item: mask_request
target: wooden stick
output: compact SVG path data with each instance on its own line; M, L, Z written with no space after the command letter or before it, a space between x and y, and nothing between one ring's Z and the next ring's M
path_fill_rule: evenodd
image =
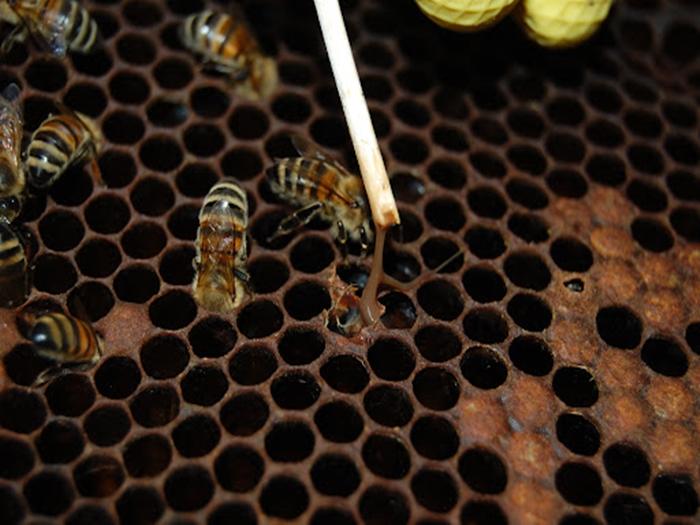
M368 197L373 219L377 228L386 229L400 222L398 212L365 99L352 53L338 0L314 0L328 54L365 187Z

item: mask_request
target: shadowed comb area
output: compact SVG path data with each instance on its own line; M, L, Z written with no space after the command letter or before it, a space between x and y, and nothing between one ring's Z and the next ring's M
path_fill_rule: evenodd
M483 33L459 34L442 30L406 0L341 0L364 89L400 209L403 225L390 233L384 261L386 273L408 286L379 293L386 312L378 323L349 339L325 327L326 309L338 302L351 308L367 280L369 260L340 253L328 225L314 220L305 229L270 240L280 221L293 211L269 189L264 171L277 159L296 155L287 135L298 134L357 172L357 166L311 2L245 1L241 5L265 50L278 61L280 85L266 102L237 97L223 77L203 70L177 39L180 20L204 8L225 9L226 2L171 0L83 0L105 37L103 50L59 61L19 42L0 66L0 88L12 80L21 86L28 134L61 102L95 120L106 141L98 159L106 186L96 186L84 165L70 168L49 191L28 196L17 227L34 270L31 296L17 311L1 310L0 523L301 523L636 524L697 522L700 454L700 146L700 10L687 0L618 1L598 33L581 48L552 52L531 43L510 18ZM247 192L250 299L229 315L217 315L199 308L191 294L198 215L205 194L222 177L232 177ZM62 310L78 318L84 313L104 339L104 356L91 370L71 370L34 389L30 385L50 364L16 333L26 328L21 315Z

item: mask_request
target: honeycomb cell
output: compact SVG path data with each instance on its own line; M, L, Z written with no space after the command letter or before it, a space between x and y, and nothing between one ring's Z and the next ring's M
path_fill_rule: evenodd
M559 196L576 199L581 198L588 192L588 185L585 179L577 171L566 169L556 169L551 171L547 177L547 184L552 191Z
M113 234L122 230L130 220L130 212L128 206L124 200L117 196L107 193L99 196L91 200L88 204L84 213L87 224L93 231L103 234Z
M493 389L502 385L505 381L507 377L507 369L504 362L497 352L487 347L476 346L470 348L464 353L460 363L460 368L463 376L474 386L481 389Z
M102 128L105 136L111 143L122 145L133 145L140 141L145 132L145 127L140 117L133 113L122 110L117 110L108 115L103 122Z
M437 319L445 321L450 321L455 319L462 313L464 306L461 296L457 288L447 281L441 280L432 280L420 287L417 292L417 299L422 308L431 316Z
M119 443L128 434L131 424L129 417L126 411L118 405L114 404L109 404L100 406L89 413L84 420L83 426L88 439L93 443L101 447L108 447Z
M98 525L113 525L115 522L107 510L101 507L94 505L83 505L72 512L67 518L65 523L68 525L84 525L88 523Z
M216 447L219 442L221 435L220 427L216 421L208 415L195 413L182 421L172 430L172 440L175 447L182 457L191 458L204 456Z
M33 264L34 265L32 279L34 287L40 291L55 295L64 293L71 289L77 282L78 276L73 265L68 258L53 254L45 254L36 258Z
M234 353L229 362L229 373L232 379L238 383L246 386L255 385L264 382L273 374L277 367L277 361L273 353L268 347L260 345L247 345L241 347Z
M622 306L610 306L600 309L596 317L596 324L598 333L603 340L611 346L623 349L631 349L637 347L641 341L642 325L640 318L633 311L626 307Z
M360 392L365 388L369 381L369 375L363 363L357 358L349 354L341 354L333 357L323 364L320 370L321 377L334 389L340 392L347 393L356 393Z
M131 190L130 197L132 205L137 212L150 217L156 217L164 214L171 209L175 201L175 196L169 185L160 179L153 177L142 177Z
M507 224L509 230L528 243L540 243L549 240L549 227L545 221L535 214L529 213L513 213L509 218Z
M547 160L538 149L528 145L519 144L510 147L507 152L507 156L510 162L520 171L528 175L535 176L540 176L547 170Z
M110 79L109 86L109 90L112 98L122 103L136 105L145 102L148 98L150 94L150 89L146 80L140 75L136 73L123 72L119 72Z
M364 425L363 419L357 410L354 406L344 401L339 400L327 403L319 408L314 417L314 421L323 437L329 441L340 443L349 443L357 439L362 432Z
M651 337L644 342L641 351L641 356L642 360L650 369L659 374L671 377L681 377L688 371L688 358L678 343L666 337Z
M347 497L356 491L361 481L360 473L352 460L346 456L341 454L326 454L317 458L311 468L310 475L314 486L319 493L330 496L336 496Z
M216 366L203 365L192 367L182 379L180 385L183 398L186 402L202 406L211 406L220 400L224 395L228 388L228 382L225 375L221 369Z
M469 146L466 137L462 131L455 127L444 125L434 126L431 132L431 137L434 142L447 150L455 152L462 152L467 150Z
M283 475L277 475L269 480L266 485L262 488L259 499L260 505L264 514L273 518L278 518L286 520L291 520L296 518L302 514L308 506L309 502L309 497L308 492L304 485L294 477Z
M452 477L448 472L441 470L424 468L416 473L411 480L411 489L418 503L422 506L431 511L441 513L448 512L456 505L458 497L456 485Z
M158 335L150 339L143 344L140 351L140 358L143 369L147 375L156 379L167 379L175 377L185 369L189 360L189 352L184 342L179 337L172 335Z
M76 262L81 273L89 277L98 278L110 276L117 269L121 262L121 254L117 246L109 240L99 238L90 240L82 245L75 256ZM55 275L61 275L59 272Z
M46 92L55 92L64 87L67 81L67 72L65 66L58 60L51 58L42 58L34 60L30 63L25 72L25 77L29 85L38 90Z
M213 496L215 488L214 483L207 469L198 465L187 465L170 472L165 481L164 489L166 501L170 507L179 512L188 512L197 510L203 508L210 501Z
M595 379L586 369L579 367L560 367L555 373L552 382L552 387L557 397L569 406L574 407L590 407L598 401L599 391Z
M452 273L457 271L461 268L464 261L464 256L459 246L449 239L440 237L432 237L422 244L420 250L425 265L432 270L442 273Z
M303 410L311 406L317 401L321 391L320 387L312 375L306 372L300 371L288 372L275 378L272 383L270 389L273 398L277 405L281 408L289 410Z
M556 419L556 433L558 440L574 453L585 456L592 456L599 450L601 437L600 432L595 424L587 417L581 414L573 413L563 413Z
M196 304L189 294L178 290L171 290L155 299L149 306L149 317L154 326L170 330L175 330L186 327L196 318L197 308Z
M374 433L367 438L362 448L362 457L365 464L374 474L389 479L399 479L404 477L409 471L411 463L409 452L403 442L397 437L387 434Z
M504 162L500 158L500 157L488 150L478 150L471 153L469 157L470 162L477 171L485 177L490 178L503 178L506 174L506 167Z
M607 522L613 524L621 524L629 520L640 525L652 525L654 522L654 514L647 502L643 497L635 494L620 492L616 492L609 497L604 506L604 516Z
M573 504L583 506L592 506L597 504L601 499L603 495L603 490L600 476L594 468L585 463L575 463L571 462L565 464L557 470L555 478L556 488L567 501Z
M397 525L404 525L409 522L410 512L406 498L401 492L377 485L373 485L366 489L359 500L359 511L361 516L365 523L389 523Z
M549 199L544 191L536 184L528 180L521 177L514 177L506 183L506 190L508 195L514 202L532 210L539 210L547 207L549 203Z
M177 392L170 386L158 385L160 386L149 386L139 392L130 402L130 409L135 421L144 427L149 428L164 426L176 417L180 409L180 401Z
M232 445L223 450L217 457L214 464L214 468L218 482L225 490L238 493L250 492L259 482L263 475L265 468L263 459L254 449L244 445Z
M228 353L233 347L237 340L237 333L228 321L215 316L210 316L202 319L193 326L188 335L188 339L192 348L193 353L200 357L219 357Z
M646 454L636 446L628 443L615 443L608 447L605 451L603 455L604 466L609 477L615 481L618 485L629 487L642 487L649 481L651 470Z
M37 514L48 516L57 516L63 513L70 507L74 500L75 496L69 480L61 473L49 471L43 471L34 475L26 482L23 492L26 501L32 511Z
M155 523L162 515L165 509L165 504L156 489L142 485L132 485L125 490L119 497L116 502L116 507L117 513L121 521L125 523Z
M49 407L54 414L72 417L78 417L87 411L95 401L96 397L95 391L89 379L83 374L70 373L61 375L52 381L46 389L45 394Z
M272 460L276 462L289 463L299 462L311 455L313 451L315 443L315 438L313 433L305 422L297 420L287 420L274 424L265 437L265 448L267 453Z
M508 478L506 468L502 460L496 453L484 448L475 447L467 450L460 455L458 463L458 470L460 475L463 480L472 490L485 494L498 494L504 491L506 487Z
M234 396L223 405L220 412L220 420L225 429L231 434L237 436L248 436L253 434L263 427L269 416L269 407L262 397L254 392L244 392Z
M280 330L283 323L283 315L279 308L273 303L267 300L257 300L247 305L238 314L237 324L240 331L247 337L252 339L265 337Z
M456 453L459 442L459 438L452 424L445 418L438 416L423 416L414 423L411 429L410 436L411 441L417 453L429 459L442 460L450 458Z
M91 455L81 461L77 465L73 471L73 478L79 493L84 496L94 498L105 498L115 493L123 483L125 479L124 469L118 461L110 456L104 455Z
M124 399L133 393L139 384L141 379L141 374L138 366L131 358L124 356L112 356L103 360L95 374L95 384L101 395L111 399Z
M82 239L85 233L85 229L77 216L70 212L66 211L56 211L43 216L39 223L39 230L43 243L50 249L57 251L68 251L76 247Z
M447 410L453 407L457 402L459 397L460 391L459 383L452 373L442 368L436 367L428 367L417 373L413 381L413 391L415 396L422 405L433 410Z
M35 441L35 445L42 461L46 464L65 463L69 463L79 456L82 452L85 444L79 428L76 424L67 419L57 419L48 423L41 431Z
M511 343L508 351L511 361L516 368L527 374L537 376L545 376L550 372L553 366L553 358L552 353L548 346L542 339L532 336L517 336Z
M140 144L139 153L139 157L145 166L150 169L159 172L169 172L179 167L183 159L183 153L178 143L167 137L157 135L147 139Z
M652 485L652 492L655 500L664 512L670 515L681 516L694 516L697 512L699 506L697 493L693 486L693 482L691 477L683 474L679 475L668 474L662 473L655 478Z
M103 90L98 86L94 84L85 82L86 83L77 83L71 86L63 97L63 102L68 106L86 115L94 118L98 116L103 112L107 105L107 98Z
M0 478L9 479L17 479L22 477L31 470L34 464L34 454L30 446L23 442L8 436L0 436Z
M469 338L482 343L488 344L499 343L505 340L508 335L508 324L501 314L495 308L474 308L463 318L463 328L465 333Z
M207 520L208 525L225 525L229 523L234 523L242 525L257 525L257 520L256 513L250 505L242 502L234 502L232 503L225 503L219 506L210 513Z

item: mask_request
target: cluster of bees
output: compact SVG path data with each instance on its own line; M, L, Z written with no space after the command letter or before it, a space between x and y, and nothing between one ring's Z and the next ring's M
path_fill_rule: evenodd
M28 193L47 190L72 165L89 161L95 182L102 183L97 158L102 142L99 127L88 117L59 104L60 114L49 116L31 136L26 149L22 153L23 123L19 88L13 83L2 92L0 99L0 283L0 307L17 307L27 300L30 289L30 271L21 239L14 226ZM299 157L279 159L266 173L271 190L285 201L298 208L280 223L270 239L290 233L317 218L329 221L333 235L345 251L348 241L359 243L365 255L373 237L368 206L361 179L299 137L291 137ZM194 265L196 272L192 287L194 299L205 309L222 314L232 313L252 294L246 269L248 206L245 190L232 179L227 178L214 185L206 196L200 211ZM203 67L224 74L237 94L252 99L264 99L276 88L278 79L276 62L264 54L242 17L206 10L188 17L181 24L179 34L185 47L200 58ZM91 53L102 45L99 29L89 13L75 0L8 0L0 3L0 18L16 26L0 47L0 54L8 52L15 42L31 38L40 49L62 58L67 52L84 54ZM40 375L36 384L40 384L66 368L86 368L94 365L103 353L103 342L87 319L79 319L61 312L38 312L24 315L29 325L28 337L37 353L53 361L56 365Z

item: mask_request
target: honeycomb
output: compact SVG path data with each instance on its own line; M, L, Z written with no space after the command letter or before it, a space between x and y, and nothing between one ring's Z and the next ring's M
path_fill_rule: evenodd
M34 130L58 100L96 119L107 140L99 159L106 187L95 186L84 167L72 168L49 192L31 197L20 219L35 269L32 294L25 308L66 308L77 315L81 303L106 341L106 354L92 371L63 373L42 387L29 387L46 365L23 340L17 312L1 311L3 387L0 397L0 522L91 524L192 523L429 524L697 524L700 480L700 152L700 10L692 1L631 0L620 2L595 38L579 49L557 52L538 49L509 20L479 35L452 34L435 26L409 1L349 0L342 3L364 87L403 219L386 253L385 270L411 285L407 291L386 290L380 298L387 309L380 324L349 340L325 328L322 314L331 304L334 271L343 282L364 283L369 263L352 255L345 261L322 223L271 244L265 240L288 210L264 184L264 168L292 151L286 135L297 132L356 167L311 2L249 1L243 7L281 70L281 86L268 102L236 99L222 78L204 74L178 41L175 28L182 17L206 6L201 0L97 0L85 2L105 37L104 51L63 62L17 45L0 72L1 82L17 81L23 88L27 132ZM207 190L224 175L236 178L249 193L253 299L235 315L222 317L200 310L189 295L198 209Z

